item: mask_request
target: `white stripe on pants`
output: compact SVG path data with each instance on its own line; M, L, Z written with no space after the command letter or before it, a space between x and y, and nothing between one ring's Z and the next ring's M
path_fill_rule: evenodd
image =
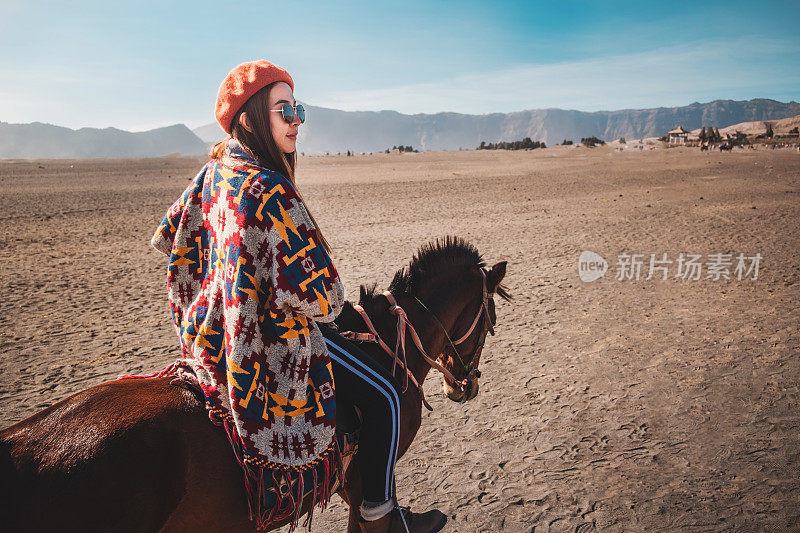
M341 347L326 338L325 341L329 348L330 357L345 368L364 381L366 385L378 390L388 403L387 410L387 415L391 415L392 439L385 474L385 500L392 498L394 486L394 469L397 457L397 452L399 437L399 425L400 403L396 390L386 379L353 356Z

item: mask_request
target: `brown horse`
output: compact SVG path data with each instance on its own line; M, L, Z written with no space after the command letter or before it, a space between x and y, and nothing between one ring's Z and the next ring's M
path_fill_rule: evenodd
M202 398L172 378L141 378L104 383L67 398L29 418L0 431L0 477L5 496L0 501L0 522L4 531L80 530L85 531L253 531L254 525L249 520L242 473L223 431L209 422ZM418 334L423 348L452 374L443 385L449 399L462 402L477 395L478 362L486 335L496 320L493 300L488 299L488 311L482 320L475 318L483 309L483 287L507 300L508 294L500 284L505 274L506 261L487 269L475 247L459 239L448 238L422 247L407 268L397 272L389 288ZM394 347L397 319L386 297L362 286L360 302L382 339ZM410 385L401 399L401 428L398 458L407 451L421 424L422 394ZM349 531L356 531L361 494L357 461L352 461L339 494L350 506ZM406 348L408 368L421 385L431 368L413 342ZM335 322L340 330L367 332L364 320L348 302ZM377 345L362 342L362 347L387 368L391 367L390 357ZM479 324L457 347L451 341ZM399 367L395 374L402 384L404 377Z

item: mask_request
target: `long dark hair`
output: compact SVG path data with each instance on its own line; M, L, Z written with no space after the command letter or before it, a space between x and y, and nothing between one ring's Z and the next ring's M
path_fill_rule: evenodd
M300 193L295 181L296 151L291 153L283 153L276 144L270 127L269 94L277 82L268 85L261 89L248 99L236 113L233 118L231 125L231 137L240 143L246 152L263 167L281 174L291 182L301 199ZM228 138L212 147L209 156L214 159L220 160L224 154ZM327 252L331 253L331 247L323 235L321 229L306 205L306 209ZM239 119L242 113L246 113L249 124L253 131L249 131L240 123Z

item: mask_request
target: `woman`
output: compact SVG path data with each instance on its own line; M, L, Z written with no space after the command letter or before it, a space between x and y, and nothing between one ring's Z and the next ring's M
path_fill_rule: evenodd
M295 514L305 494L324 505L329 494L337 424L351 430L356 406L362 418L358 457L365 500L360 508L363 531L403 531L408 520L412 531L433 531L441 525L443 515L437 511L416 515L397 511L394 488L394 471L399 433L399 387L391 374L330 328L316 324L333 321L342 308L344 289L329 255L330 248L295 187L296 137L305 112L293 99L293 80L284 69L264 60L241 64L231 71L221 85L216 104L215 117L230 137L212 149L211 159L167 213L151 244L169 256L168 291L173 320L179 333L184 362L196 374L205 395L210 419L224 426L246 474L251 516L260 528Z

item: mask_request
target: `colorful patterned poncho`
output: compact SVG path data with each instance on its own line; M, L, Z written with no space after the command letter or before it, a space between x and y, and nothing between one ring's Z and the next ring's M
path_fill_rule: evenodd
M315 321L333 321L343 305L343 288L334 265L321 244L319 235L297 191L283 175L258 167L232 140L222 161L211 160L168 211L152 240L153 247L170 256L168 271L168 292L173 319L180 337L184 364L193 368L205 395L211 419L225 426L245 469L268 469L297 474L330 460L334 449L335 415L334 384L326 344Z

